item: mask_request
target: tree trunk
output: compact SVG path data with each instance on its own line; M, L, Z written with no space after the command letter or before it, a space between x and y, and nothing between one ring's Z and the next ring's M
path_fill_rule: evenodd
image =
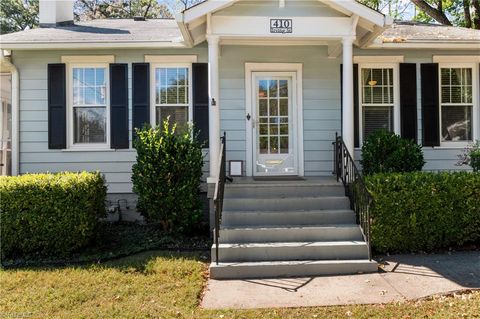
M472 26L472 21L470 9L470 0L463 0L464 13L465 21L465 27L467 28L471 28Z
M480 1L478 0L472 0L472 4L474 8L474 13L473 20L474 28L480 30Z
M411 0L416 6L438 22L444 25L446 25L451 26L452 24L446 16L443 10L440 0L439 5L439 9L434 8L428 4L425 0ZM479 0L475 0L473 1L477 1Z

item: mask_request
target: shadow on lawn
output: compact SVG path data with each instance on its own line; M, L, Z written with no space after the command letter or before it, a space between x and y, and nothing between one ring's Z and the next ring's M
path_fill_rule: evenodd
M454 252L439 254L423 254L401 255L395 255L384 257L386 261L384 271L388 272L404 274L415 276L431 277L436 278L445 278L464 287L471 288L480 288L480 251L476 251L460 252Z
M211 239L205 234L199 233L188 236L177 234L171 234L160 231L155 225L143 225L132 223L116 223L112 224L107 223L102 224L97 236L91 245L72 255L55 257L38 255L2 260L2 266L7 269L11 268L54 267L59 267L103 263L143 252L147 252L153 250L160 250L174 252L207 252L211 245Z

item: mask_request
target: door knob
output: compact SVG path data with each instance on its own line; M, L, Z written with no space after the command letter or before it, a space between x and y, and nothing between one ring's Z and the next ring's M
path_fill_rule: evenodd
M248 121L252 118L251 117L249 113L248 113L246 117Z

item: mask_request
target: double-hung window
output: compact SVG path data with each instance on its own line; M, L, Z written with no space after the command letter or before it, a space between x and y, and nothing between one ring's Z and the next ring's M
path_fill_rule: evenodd
M190 65L155 65L153 69L154 73L154 117L156 125L161 125L168 118L171 124L175 123L180 131L186 128L189 121L189 115L191 111L190 81L191 71Z
M70 144L72 148L107 148L109 144L108 123L109 104L108 87L108 64L76 64L70 66L69 71L71 76L70 95L71 106L68 113L69 121Z
M456 66L440 65L440 118L441 142L445 144L459 142L468 142L473 140L473 111L474 107L473 84L473 66Z
M393 132L395 131L395 106L396 102L395 77L396 71L394 67L376 67L378 66L366 67L361 66L360 76L361 112L361 121L360 125L362 140L364 140L373 132L381 129Z

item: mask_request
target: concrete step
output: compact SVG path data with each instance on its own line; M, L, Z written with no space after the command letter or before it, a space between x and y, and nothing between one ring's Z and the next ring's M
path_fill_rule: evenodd
M210 277L214 279L231 279L264 278L298 277L311 276L334 275L340 275L364 273L372 273L378 271L378 266L376 262L364 258L359 260L312 260L290 261L277 261L255 262L233 263L221 263L217 264L212 262L210 266Z
M267 210L274 211L297 210L314 210L337 209L350 209L350 203L348 198L344 196L322 196L320 197L286 198L230 198L224 201L223 209L227 211L258 211Z
M331 184L325 184L313 185L302 183L304 184L290 184L285 184L227 184L225 190L225 199L236 198L277 198L300 197L333 196L345 196L345 191L343 185L339 183Z
M219 244L219 261L224 262L240 262L263 261L292 260L341 260L364 259L368 258L368 248L365 242L361 241L331 241L327 242L279 242L257 243L241 243ZM215 245L212 245L212 261L216 260L215 251Z
M328 225L316 226L312 225L306 226L299 225L295 226L285 226L281 227L275 226L255 226L232 228L221 228L219 239L220 243L249 243L281 242L336 241L361 241L363 237L359 226L354 224L341 224L339 225Z
M335 224L352 224L356 223L355 213L351 210L325 210L293 211L283 210L271 211L267 210L253 211L231 211L225 210L222 215L222 227L229 227L253 226L264 225L312 225Z

